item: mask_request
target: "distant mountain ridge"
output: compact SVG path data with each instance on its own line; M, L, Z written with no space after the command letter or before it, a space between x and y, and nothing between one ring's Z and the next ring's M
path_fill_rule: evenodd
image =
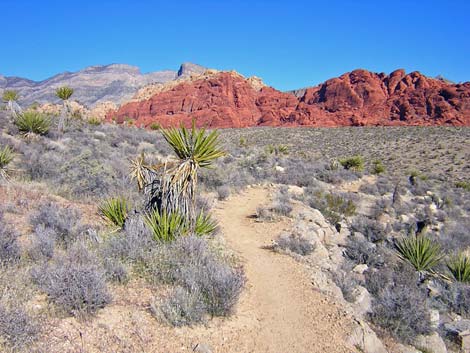
M165 126L175 126L181 123L189 126L194 118L198 126L221 127L282 126L320 126L325 127L348 126L402 126L406 125L423 126L441 125L470 126L470 82L453 84L440 79L429 78L417 71L406 74L403 69L396 70L388 75L384 73L375 73L362 69L358 69L327 81L317 86L286 93L270 87L259 85L253 86L252 81L236 73L220 72L191 81L182 82L168 90L159 92L143 100L130 102L107 114L108 119L120 123L132 118L137 126L148 126L155 123Z
M114 64L88 67L76 72L64 72L41 81L35 81L19 77L7 77L0 75L0 94L6 89L18 90L20 97L19 104L27 106L35 102L42 103L56 103L60 101L55 96L55 89L61 86L71 86L74 90L73 99L86 106L91 107L104 102L122 103L132 98L139 89L147 85L155 83L165 83L183 77L204 72L207 68L191 63L183 63L177 71L165 70L141 74L139 67L123 64Z

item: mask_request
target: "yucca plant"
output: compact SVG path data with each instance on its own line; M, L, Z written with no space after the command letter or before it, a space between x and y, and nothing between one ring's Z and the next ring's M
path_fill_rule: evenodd
M200 212L197 216L195 220L194 230L194 234L198 236L210 235L213 234L217 231L218 227L218 223L214 220L212 218L209 214L205 214L204 212Z
M452 274L455 280L459 282L470 283L470 256L464 253L460 253L452 257L451 257L447 263L447 267Z
M128 213L128 203L126 199L121 197L111 198L103 202L99 207L99 211L101 215L111 223L121 228L123 227Z
M17 115L14 121L20 132L26 136L31 134L46 135L49 130L51 122L49 118L45 115L39 112L35 111L26 111Z
M3 93L2 98L5 103L7 103L7 106L13 118L14 118L18 115L17 114L21 113L21 109L17 102L19 98L18 92L14 90L5 90Z
M429 238L423 235L411 235L409 236L397 241L395 245L398 255L401 259L410 263L419 273L421 277L430 272L438 264L442 257L440 246Z
M177 236L186 235L189 230L188 226L188 222L184 219L182 215L176 212L170 213L169 214L166 210L160 211L156 209L149 213L145 217L145 222L152 232L155 240L162 242L166 242L174 240Z
M0 179L7 179L8 177L8 173L9 171L8 166L12 161L14 158L14 153L12 149L8 146L6 146L1 149L0 150Z
M66 118L67 120L69 110L68 105L68 101L72 95L73 95L74 91L73 89L67 86L63 86L56 89L56 96L62 100L63 102L63 106L61 114L59 118L58 128L59 132L63 132L65 128Z
M345 169L350 170L359 171L363 171L364 169L364 160L362 156L358 155L354 156L345 158L339 160L339 162Z
M162 172L159 192L161 193L161 208L165 209L169 212L180 212L184 218L189 219L192 223L195 218L195 196L197 181L197 173L199 168L210 168L216 159L226 154L221 148L219 143L217 130L207 134L205 129L196 129L194 122L192 128L187 130L185 127L175 128L163 129L162 134L165 139L170 145L180 160L180 162L173 166L165 165Z

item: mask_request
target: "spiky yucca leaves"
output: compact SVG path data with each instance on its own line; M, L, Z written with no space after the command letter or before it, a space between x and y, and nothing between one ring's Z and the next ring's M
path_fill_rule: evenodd
M101 215L111 223L121 228L124 226L125 221L127 217L129 206L128 208L128 203L126 199L121 197L111 198L103 202L99 207L99 211Z
M438 264L442 257L440 246L429 238L423 235L412 235L398 241L395 245L398 255L401 259L410 263L419 272L420 276L430 272Z
M17 115L14 121L20 132L26 136L31 134L46 135L49 130L51 122L49 118L45 115L39 112L35 111L26 111L18 115Z
M170 145L180 160L180 163L173 167L163 170L160 187L161 195L161 207L169 212L179 212L194 225L195 217L195 202L198 168L210 168L214 161L226 154L221 148L219 143L217 130L207 134L205 129L196 129L194 121L191 129L187 129L183 126L179 128L171 128L162 130L162 134L165 139Z
M180 160L184 161L188 160L192 160L197 167L210 167L216 159L225 155L225 152L220 148L218 137L219 136L217 131L213 131L207 135L205 129L195 129L195 122L190 130L182 126L179 128L162 129L162 134L165 139L170 145Z
M63 86L56 89L56 96L62 100L63 102L63 106L61 114L59 118L58 127L58 132L63 133L65 129L67 119L69 114L68 101L69 99L72 95L74 91L73 89L67 86Z
M174 240L177 236L186 235L189 229L187 221L178 212L169 213L165 210L161 211L157 210L153 210L153 211L147 214L145 218L145 222L152 232L155 240L162 242L168 242Z
M470 255L463 253L454 256L447 262L447 266L449 270L452 274L455 280L459 282L470 283Z
M63 86L56 89L56 96L62 100L64 101L69 99L72 95L74 92L75 91L71 88L67 86Z
M206 214L202 212L200 212L197 216L195 221L194 230L194 234L198 236L210 235L215 233L217 231L218 227L218 223L214 220L212 218L209 214Z
M4 102L16 101L19 99L19 95L18 95L17 91L13 90L5 90L3 93L2 98Z
M13 118L16 118L18 114L22 112L21 108L17 103L17 102L19 98L18 92L14 90L5 90L3 93L2 97L3 101L7 103L8 109L10 112Z
M143 151L140 156L136 157L134 160L131 160L131 170L130 174L131 180L136 180L138 187L139 191L141 191L149 184L158 177L159 172L158 171L159 166L153 166L147 163L145 159L145 155Z
M8 146L6 146L1 149L0 150L0 179L8 179L8 173L9 171L8 166L12 161L14 158L14 153L12 149Z

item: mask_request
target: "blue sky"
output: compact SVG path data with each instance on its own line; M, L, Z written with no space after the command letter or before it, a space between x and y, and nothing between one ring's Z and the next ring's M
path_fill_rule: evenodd
M442 75L454 81L470 81L470 0L346 1L332 0L324 1L259 1L228 1L218 0L182 1L46 1L0 0L2 15L3 39L0 48L0 73L7 76L20 76L40 80L63 71L74 71L93 64L126 63L139 66L143 72L178 68L179 64L187 61L218 69L234 69L245 75L256 75L272 86L284 90L313 85L356 68L388 73L397 68L404 68L408 71L418 70L429 76Z

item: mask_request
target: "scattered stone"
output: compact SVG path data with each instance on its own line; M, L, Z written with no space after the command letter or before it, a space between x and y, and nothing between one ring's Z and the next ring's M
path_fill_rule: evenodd
M368 265L364 264L360 264L358 265L357 265L351 270L355 273L362 274L366 271L368 270Z
M357 325L349 338L349 342L354 346L359 348L362 352L367 353L388 353L383 344L366 322L360 320L356 320Z
M199 343L193 348L193 352L200 353L212 353L212 348L208 345L203 343Z
M464 319L460 319L460 320L449 323L444 324L444 328L447 337L451 339L461 347L464 352L470 352L470 320Z

